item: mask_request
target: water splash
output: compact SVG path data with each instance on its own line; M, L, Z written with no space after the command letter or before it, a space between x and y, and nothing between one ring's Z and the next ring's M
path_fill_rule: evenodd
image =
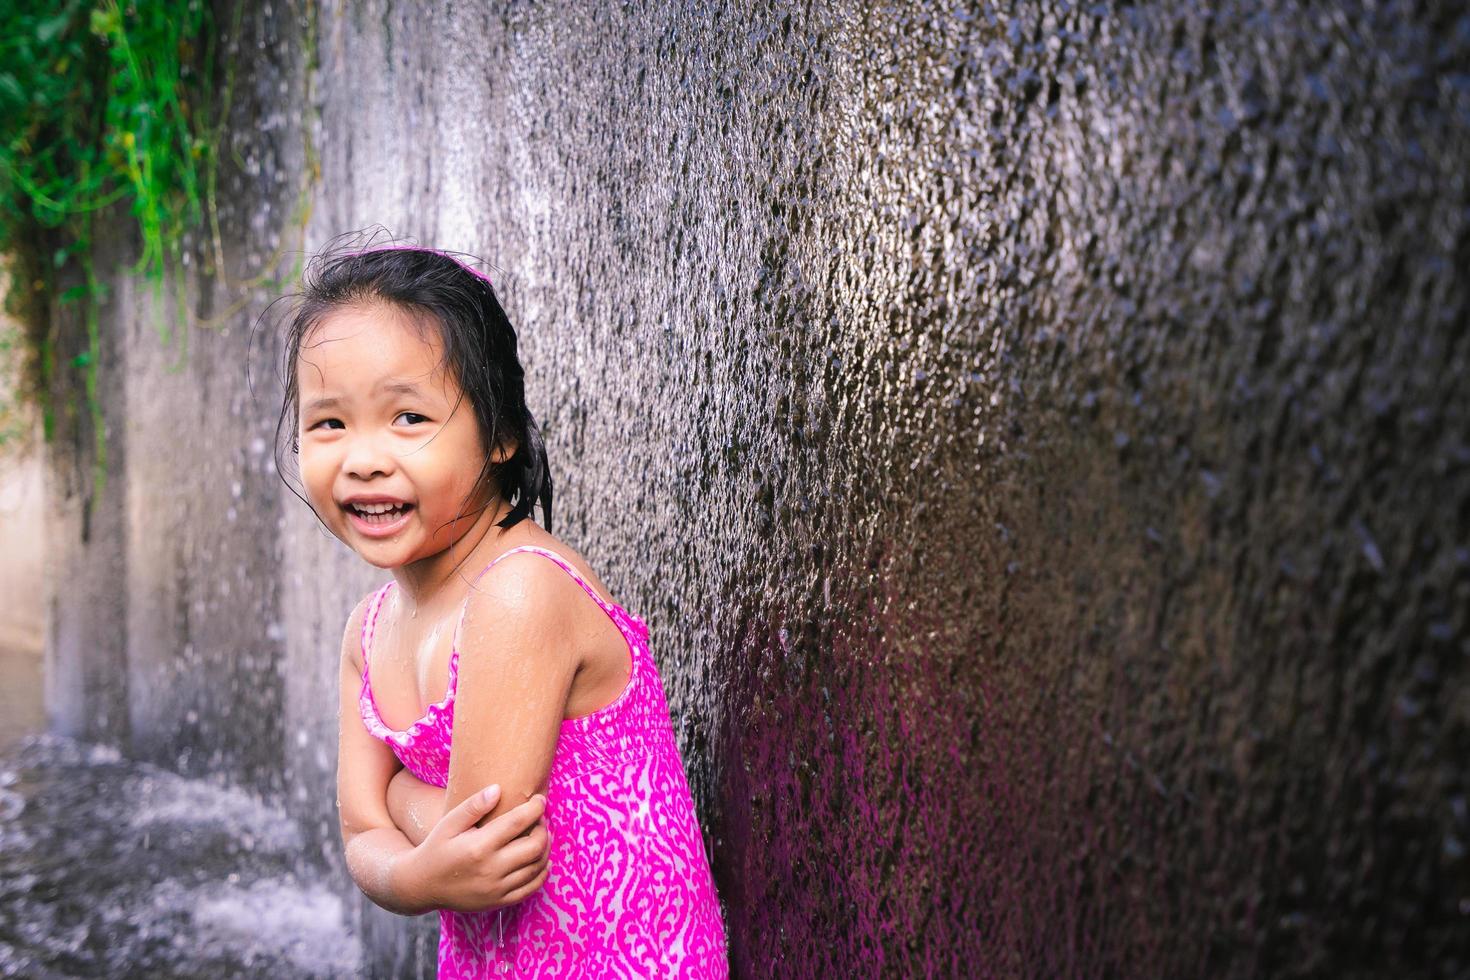
M123 760L116 750L50 734L26 738L0 757L0 977L81 976L348 978L360 973L360 948L339 893L302 862L303 836L292 820L270 803L237 788Z

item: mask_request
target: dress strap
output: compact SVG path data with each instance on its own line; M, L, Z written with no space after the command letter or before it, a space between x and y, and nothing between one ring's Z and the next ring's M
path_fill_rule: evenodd
M600 597L571 563L554 551L536 545L522 545L508 550L492 561L480 574L482 575L502 559L514 553L521 551L531 551L539 553L549 558L562 567L594 600L603 610L608 610L611 603Z
M364 617L362 626L361 645L364 671L366 675L368 664L369 650L373 639L375 635L377 620L383 600L394 582L390 580L376 592L368 610Z
M509 549L495 558L480 571L471 582L471 592L475 587L475 583L498 562L512 554L522 551L531 551L541 554L550 559L560 566L576 581L610 618L617 622L617 617L613 610L613 604L603 599L595 591L567 560L555 552L539 546L523 545ZM468 603L467 597L454 633L452 649L452 656L457 657L460 633Z

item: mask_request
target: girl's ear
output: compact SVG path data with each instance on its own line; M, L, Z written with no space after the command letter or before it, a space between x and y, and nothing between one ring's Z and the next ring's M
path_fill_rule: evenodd
M511 440L501 444L490 455L491 462L498 464L504 462L513 457L518 447L518 442Z

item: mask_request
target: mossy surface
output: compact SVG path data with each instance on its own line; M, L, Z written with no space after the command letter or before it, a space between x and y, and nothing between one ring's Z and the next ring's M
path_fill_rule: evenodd
M97 222L122 213L135 220L141 247L130 273L147 277L158 299L184 266L185 235L208 216L222 110L216 103L219 74L214 11L201 0L155 0L130 4L71 2L63 6L35 1L0 5L0 250L11 274L5 309L13 318L0 341L16 379L8 403L0 407L0 448L22 436L27 406L40 410L46 440L52 440L60 414L90 416L97 487L106 480L106 446L98 396L99 320L108 285L93 261ZM155 302L160 339L177 347L180 364L187 349L188 312L180 306L171 311ZM85 334L66 344L60 333L73 328ZM81 315L60 315L75 304ZM61 360L59 350L80 351Z

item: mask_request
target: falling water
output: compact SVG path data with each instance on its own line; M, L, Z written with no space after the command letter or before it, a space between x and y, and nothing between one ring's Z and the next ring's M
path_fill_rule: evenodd
M0 977L152 978L349 978L359 976L360 946L348 926L341 896L299 865L303 836L291 818L248 793L202 779L188 779L150 765L125 761L115 749L52 735L27 737L0 757Z

